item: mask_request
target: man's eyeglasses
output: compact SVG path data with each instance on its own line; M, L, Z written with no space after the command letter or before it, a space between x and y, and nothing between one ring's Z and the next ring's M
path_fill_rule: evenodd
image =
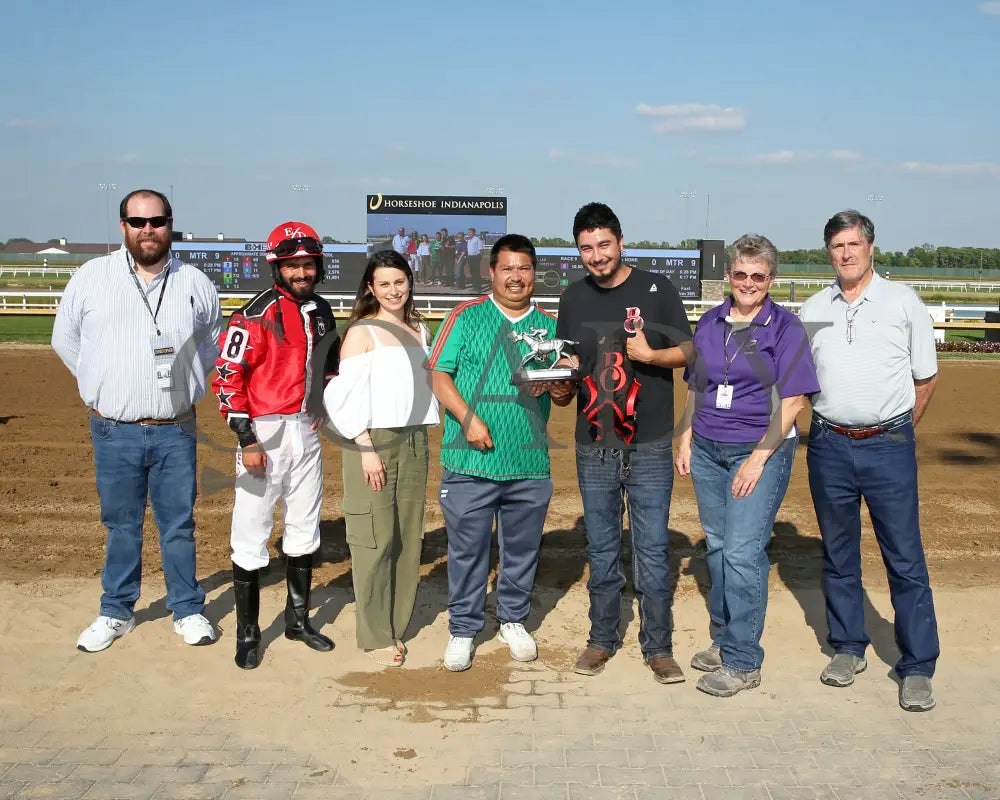
M857 307L853 308L848 307L845 314L847 323L846 332L847 341L850 345L855 340L856 336L855 318L862 307L859 304Z
M315 239L310 237L302 237L300 238L286 239L277 244L272 251L275 256L282 258L293 255L301 250L310 255L320 255L323 251L323 247L321 243Z
M770 274L756 273L750 273L740 270L731 271L730 275L733 282L738 283L744 283L748 277L757 285L764 285L770 278Z
M131 216L122 218L131 228L141 230L148 224L155 229L164 228L172 219L172 217L160 215L162 216L148 217Z

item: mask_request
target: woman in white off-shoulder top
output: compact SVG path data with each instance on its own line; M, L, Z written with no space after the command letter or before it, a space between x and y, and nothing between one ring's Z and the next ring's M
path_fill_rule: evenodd
M419 574L428 465L427 427L439 423L438 406L431 390L430 374L424 367L430 344L430 333L413 305L413 274L405 258L391 249L375 253L368 262L341 347L340 372L325 389L324 401L332 426L345 441L342 454L344 491L343 504L356 598L357 644L383 666L401 666L406 653L402 638L413 611Z

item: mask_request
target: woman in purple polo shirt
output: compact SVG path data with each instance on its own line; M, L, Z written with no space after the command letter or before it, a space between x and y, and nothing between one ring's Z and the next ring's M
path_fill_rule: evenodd
M694 333L697 361L684 373L689 389L675 465L679 475L692 475L702 525L706 533L707 561L711 580L710 607L712 646L694 656L691 666L707 673L698 680L697 688L715 696L727 697L759 685L764 652L760 645L767 600L769 563L766 551L778 509L786 492L797 445L796 417L808 395L820 390L806 334L797 316L772 302L768 293L777 272L777 250L767 238L752 234L742 236L730 246L730 298L701 317Z

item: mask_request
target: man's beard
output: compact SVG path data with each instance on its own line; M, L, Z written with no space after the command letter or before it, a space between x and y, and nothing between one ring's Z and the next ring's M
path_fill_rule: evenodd
M614 281L618 272L622 269L623 261L621 257L620 257L615 260L613 268L608 272L599 276L592 276L597 283L601 286L607 285Z
M310 280L307 286L301 283L298 288L291 282L283 278L279 278L279 285L287 291L297 299L303 300L311 296L315 292L316 280L314 279Z
M150 267L162 262L169 251L171 242L169 238L163 242L158 242L152 239L142 239L138 238L126 242L126 245L136 264L142 267ZM143 249L144 242L151 242L157 245L154 249Z

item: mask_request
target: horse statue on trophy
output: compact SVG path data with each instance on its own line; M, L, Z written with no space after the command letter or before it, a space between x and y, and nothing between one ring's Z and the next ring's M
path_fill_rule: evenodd
M543 328L532 328L530 333L520 332L511 332L507 337L514 342L523 342L529 345L530 351L524 356L515 372L520 372L533 360L545 365L549 356L555 355L552 364L557 363L560 359L566 357L563 349L579 343L574 341L555 338L544 338L548 331Z

